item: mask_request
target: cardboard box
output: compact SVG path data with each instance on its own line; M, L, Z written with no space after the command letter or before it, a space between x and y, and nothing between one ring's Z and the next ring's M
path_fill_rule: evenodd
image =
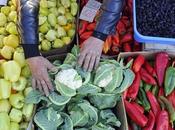
M117 130L128 130L128 125L127 121L126 112L125 110L123 98L122 97L120 101L119 101L114 109L115 110L113 110L117 117L121 122L121 127L116 129ZM47 59L50 61L54 61L56 59L60 60L64 60L67 54L65 54L67 53L63 54L48 56ZM27 129L28 130L38 130L34 128L33 121L33 117L32 120L31 120ZM117 59L117 57L113 57L116 59ZM34 113L33 116L34 118Z

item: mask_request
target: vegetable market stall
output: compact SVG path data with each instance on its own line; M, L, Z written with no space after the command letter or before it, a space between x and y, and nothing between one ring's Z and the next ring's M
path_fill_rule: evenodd
M72 49L72 53L68 53L63 63L57 59L64 59L63 57L58 55L57 57L53 56L48 57L48 59L52 60L54 65L58 67L59 71L58 72L50 73L50 76L55 87L55 91L50 94L48 98L42 95L39 91L35 90L29 93L29 94L26 98L26 103L31 103L38 104L38 108L34 117L34 121L37 127L47 130L52 129L74 130L89 129L95 130L100 129L109 129L113 130L118 129L125 130L127 129L127 125L125 117L125 108L124 110L121 94L125 89L131 85L134 79L134 73L129 69L131 62L125 66L122 64L122 60L120 63L115 60L103 59L100 64L101 64L97 69L97 70L92 73L84 71L76 65L76 59L80 50L76 46ZM52 115L52 119L48 118ZM107 72L110 75L106 75ZM103 69L107 67L108 69ZM118 80L115 79L118 77Z

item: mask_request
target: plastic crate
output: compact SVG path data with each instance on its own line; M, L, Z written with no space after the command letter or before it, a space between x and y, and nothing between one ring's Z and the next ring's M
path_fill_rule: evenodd
M133 15L134 19L133 17L134 23L134 37L136 41L144 43L149 43L147 44L152 43L153 43L157 44L155 43L164 44L174 44L175 46L175 38L170 38L160 37L146 36L143 35L138 32L137 28L136 15L137 17L136 10L136 0L133 0Z

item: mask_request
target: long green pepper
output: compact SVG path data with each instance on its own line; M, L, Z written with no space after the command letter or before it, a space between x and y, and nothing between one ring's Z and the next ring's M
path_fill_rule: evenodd
M153 86L152 89L152 93L153 93L155 97L157 97L159 89L158 86Z
M143 89L144 88L140 88L139 93L138 95L141 102L142 102L143 108L144 106L145 111L149 111L150 109L151 108L148 100L145 92Z
M175 86L175 68L173 67L168 67L166 71L165 78L165 84L164 82L165 90L165 95L167 96L174 90Z
M144 85L144 89L145 91L149 91L151 89L152 85L148 84L145 83Z

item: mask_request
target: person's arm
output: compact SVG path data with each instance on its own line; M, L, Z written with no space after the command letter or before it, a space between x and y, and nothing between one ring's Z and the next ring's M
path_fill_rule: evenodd
M19 0L18 5L18 15L19 13L18 20L19 30L21 38L22 46L23 47L26 59L27 62L30 68L32 75L32 86L37 89L38 89L42 92L43 92L47 95L49 95L49 92L54 89L53 88L52 84L49 78L47 70L49 69L50 70L54 68L54 66L46 59L40 55L38 47L39 39L38 28L38 24L39 4L39 0Z
M38 20L39 4L39 0L19 0L19 9L18 13L19 13L18 21L20 32L21 39L22 41L22 46L24 50L25 56L27 58L35 57L36 56L40 56L39 50L38 47L39 40L38 29Z
M113 29L114 29L117 22L119 21L121 14L124 4L124 0L104 0L104 1L101 8L102 10L101 15L98 22L95 30L93 34L93 36L100 39L104 41L108 35L112 33Z
M92 71L92 69L97 67L99 63L101 54L102 52L104 42L109 34L111 34L113 31L117 22L119 21L124 3L124 0L105 0L102 5L102 12L96 27L95 31L94 31L92 36L86 40L85 40L81 49L80 55L78 60L78 64L84 68L85 70Z

